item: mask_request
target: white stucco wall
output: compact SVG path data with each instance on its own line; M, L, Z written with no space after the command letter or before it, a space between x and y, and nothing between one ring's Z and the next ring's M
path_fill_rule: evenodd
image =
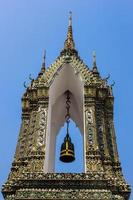
M83 104L83 87L84 89L83 83L81 79L80 74L75 74L73 67L69 64L64 64L64 65L55 78L50 88L49 93L49 98L48 119L48 123L46 141L46 157L45 162L44 169L46 173L52 173L54 172L55 164L55 156L56 136L63 125L65 120L66 108L66 100L65 91L69 90L71 93L70 98L71 96L71 102L70 113L72 120L76 123L80 130L80 131L83 135L83 140L84 138L84 125Z

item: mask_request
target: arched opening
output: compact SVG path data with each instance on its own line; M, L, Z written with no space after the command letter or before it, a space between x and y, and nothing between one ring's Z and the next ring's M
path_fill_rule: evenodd
M71 140L74 145L75 159L73 162L67 163L61 161L60 158L60 154L61 146L63 142L66 135L66 131L67 127L66 122L64 125L60 130L56 137L56 142L55 159L55 172L58 173L82 173L84 168L83 163L83 136L80 132L79 128L76 125L73 120L70 120L69 131L69 135L70 133Z
M63 126L65 122L66 106L66 97L65 92L69 90L70 92L71 103L71 107L70 114L71 118L76 124L79 128L81 134L82 133L83 140L83 144L85 139L84 134L84 124L83 103L83 87L84 89L83 83L79 74L75 74L73 67L69 64L64 64L58 73L58 74L55 78L49 90L49 97L48 118L48 122L46 140L46 154L44 167L44 171L47 173L53 173L55 172L56 142L56 138L59 132L61 127ZM83 167L83 171L85 171L85 157L83 156L83 163L82 161ZM84 154L84 148L83 150L83 154ZM76 138L76 133L75 136Z

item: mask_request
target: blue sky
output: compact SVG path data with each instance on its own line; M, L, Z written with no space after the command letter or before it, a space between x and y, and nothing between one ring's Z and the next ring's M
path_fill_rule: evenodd
M111 75L110 84L114 79L116 83L114 87L115 105L114 115L117 140L120 158L122 164L123 172L128 183L133 184L133 156L132 152L133 142L133 135L132 131L133 117L132 115L133 111L133 63L133 0L83 0L31 0L1 0L0 3L0 85L1 96L0 101L0 127L1 131L0 150L1 157L0 173L0 184L5 182L11 166L16 145L21 119L21 97L24 91L23 82L29 83L28 77L30 73L35 78L39 72L42 60L42 53L45 48L47 52L46 66L48 66L55 60L63 46L66 35L68 20L68 13L71 9L73 13L73 21L74 37L77 49L81 57L90 68L92 64L92 52L95 48L97 55L97 64L102 76L105 77L109 74ZM4 199L0 195L0 200ZM133 200L133 195L130 199Z

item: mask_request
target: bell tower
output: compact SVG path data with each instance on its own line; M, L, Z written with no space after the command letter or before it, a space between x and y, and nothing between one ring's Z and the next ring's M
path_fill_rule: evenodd
M2 192L5 200L50 200L54 199L65 200L73 199L104 200L128 200L130 195L130 187L125 181L123 176L118 154L116 140L113 117L113 113L114 99L112 91L112 86L107 83L108 78L102 78L98 70L96 62L96 53L93 54L93 65L91 69L87 66L79 56L73 39L72 22L72 16L70 12L67 36L64 46L59 56L52 65L46 69L45 64L45 55L40 72L35 80L33 79L27 88L22 98L22 121L16 150L10 173L6 182L3 186ZM69 126L71 122L71 118L79 128L83 138L83 173L56 173L55 168L55 155L56 137L61 127L66 123L66 134L60 148L60 161L67 164L76 160L74 144L70 134Z

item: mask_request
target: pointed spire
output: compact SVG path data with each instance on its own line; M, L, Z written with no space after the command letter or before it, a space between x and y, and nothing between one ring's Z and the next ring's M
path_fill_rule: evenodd
M45 72L46 68L45 64L46 56L46 50L44 50L43 55L42 63L41 70L39 74L39 76L43 74Z
M42 72L45 71L45 66L46 54L46 50L44 50L43 57L42 66L41 70Z
M69 15L69 26L72 26L72 12L70 10Z
M93 68L92 69L93 73L98 74L99 74L97 67L96 60L96 52L94 50L92 54L93 56Z
M72 13L70 10L69 15L69 21L68 26L67 39L65 40L64 49L75 49L75 44L73 38L72 23Z
M97 69L96 60L96 52L93 50L92 54L93 58L93 69Z

